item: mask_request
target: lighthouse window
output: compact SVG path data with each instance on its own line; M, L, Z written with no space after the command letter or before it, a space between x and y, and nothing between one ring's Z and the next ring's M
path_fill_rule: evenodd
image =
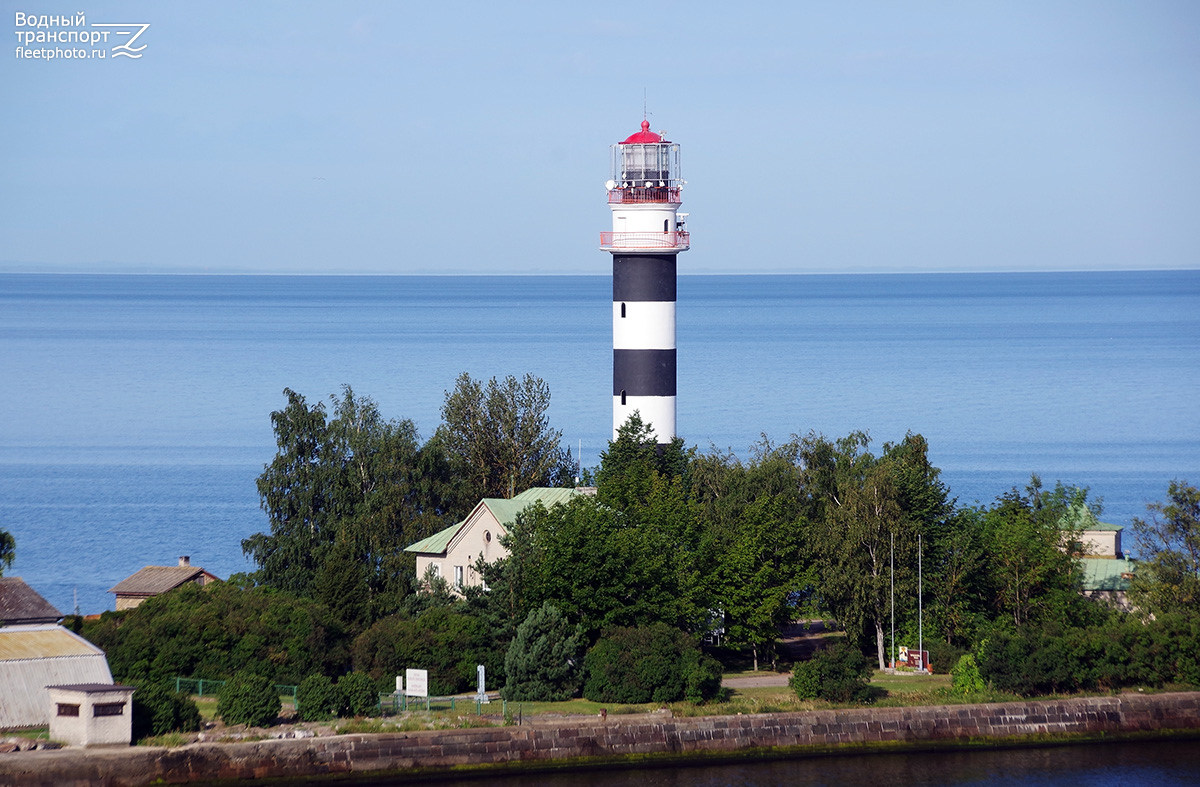
M668 232L669 223L669 219L664 219L664 226L663 230L664 232Z
M626 405L626 392L623 388L620 395L621 397L621 405Z
M626 304L623 302L621 305L620 314L621 318L625 318L626 316Z

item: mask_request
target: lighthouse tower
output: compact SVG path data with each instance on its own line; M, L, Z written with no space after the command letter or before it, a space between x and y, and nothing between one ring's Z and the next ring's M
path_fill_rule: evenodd
M634 411L639 411L642 421L651 425L657 444L667 444L676 436L676 254L689 248L689 236L685 224L686 214L680 214L682 181L680 174L678 145L649 130L649 121L642 120L641 130L611 148L611 174L606 186L613 219L612 232L601 232L601 248L613 255L613 435Z

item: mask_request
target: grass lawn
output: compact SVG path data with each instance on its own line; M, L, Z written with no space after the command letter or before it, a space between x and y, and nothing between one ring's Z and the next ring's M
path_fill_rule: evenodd
M923 692L929 692L937 689L951 687L951 676L947 674L922 675L914 673L906 673L890 674L876 670L871 681L871 685L884 689L891 696L899 694L911 694Z

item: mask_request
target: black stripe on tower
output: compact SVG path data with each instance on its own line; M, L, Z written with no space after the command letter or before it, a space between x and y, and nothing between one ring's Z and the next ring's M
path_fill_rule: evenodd
M613 255L613 302L628 301L645 301L672 302L676 301L676 253L657 255Z
M613 396L620 396L623 392L628 396L676 396L676 349L614 349L613 354Z

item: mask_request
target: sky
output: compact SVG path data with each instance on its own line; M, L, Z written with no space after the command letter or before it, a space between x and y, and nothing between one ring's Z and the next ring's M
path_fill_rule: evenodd
M9 48L0 50L0 272L400 274L608 274L611 258L599 249L599 232L612 227L605 195L610 146L637 130L645 108L653 128L680 144L692 249L680 259L680 273L940 272L1200 268L1200 3L1159 1L857 2L704 3L95 2L86 5L0 0ZM113 56L113 42L86 45L107 57L35 59L19 49L76 48L77 44L18 43L16 33L76 30L115 23L144 25L139 58ZM16 26L20 15L54 15L83 11L86 28Z

